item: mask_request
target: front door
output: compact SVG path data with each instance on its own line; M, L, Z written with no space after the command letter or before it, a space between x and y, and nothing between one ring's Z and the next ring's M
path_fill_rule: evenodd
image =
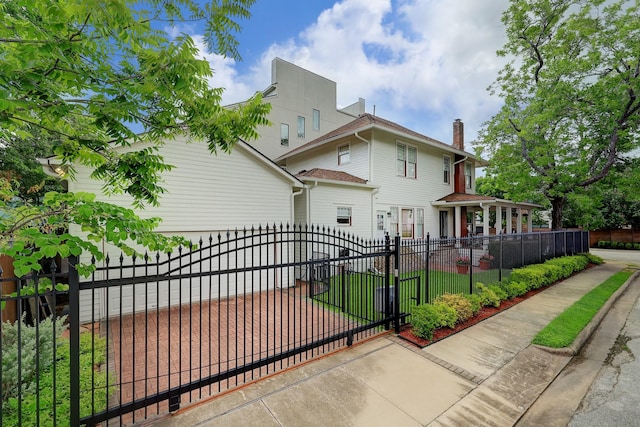
M409 209L403 208L401 218L402 216L402 238L408 238L412 239L414 236L414 226L413 209Z
M440 238L447 238L448 236L448 212L446 211L440 211L439 214L439 224Z
M384 211L378 210L376 214L376 225L375 238L378 239L382 239L385 237L386 225L386 216L387 218L386 211Z

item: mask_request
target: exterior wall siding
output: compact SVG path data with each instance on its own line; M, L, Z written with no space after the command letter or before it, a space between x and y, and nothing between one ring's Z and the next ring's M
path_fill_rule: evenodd
M336 83L330 80L276 57L272 63L272 82L276 88L274 94L265 96L263 100L271 105L271 111L268 117L273 126L264 126L257 129L260 136L259 140L253 145L268 157L274 159L318 137L351 121L357 116L343 112L337 109ZM280 127L281 123L289 124L289 145L282 145L280 139ZM305 118L305 137L300 139L297 135L297 119L299 115ZM313 130L313 109L320 111L320 130Z
M320 184L309 191L311 203L311 223L317 225L325 225L340 231L361 237L367 237L371 235L371 223L372 219L371 208L371 189L345 186ZM337 207L352 207L352 222L350 226L344 225L337 224Z
M324 145L315 150L308 152L287 160L287 170L295 175L304 170L310 170L314 168L326 169L346 172L357 177L365 180L369 180L368 144L356 139L352 139ZM349 143L350 149L350 161L344 164L338 165L338 147Z
M279 174L276 169L270 170L270 166L256 159L244 146L237 145L230 154L224 153L210 154L205 143L186 143L180 140L167 143L159 152L174 169L162 174L166 193L162 195L159 207L150 206L136 212L143 218L158 217L163 219L156 231L169 235L181 235L197 244L201 237L207 245L210 234L216 240L219 232L225 237L227 230L241 229L245 227L287 224L293 221L292 182ZM122 296L102 294L93 295L89 292L81 292L81 318L85 321L92 321L88 317L92 313L112 314L112 310L136 311L144 309L147 302L151 307L171 305L180 303L178 295L187 295L191 298L209 298L209 293L203 294L197 287L181 293L174 288L164 291L161 283L157 294L152 291L145 300L141 288L135 289L124 288ZM91 192L97 195L97 199L132 208L132 199L124 195L106 196L102 190L102 183L89 178L90 169L78 166L74 181L70 182L69 190L76 192ZM120 250L103 244L103 249L113 261L119 258ZM71 228L73 233L81 234L80 230ZM82 262L88 262L89 258L83 257ZM127 149L133 150L141 147L134 146ZM281 285L288 278L281 278Z

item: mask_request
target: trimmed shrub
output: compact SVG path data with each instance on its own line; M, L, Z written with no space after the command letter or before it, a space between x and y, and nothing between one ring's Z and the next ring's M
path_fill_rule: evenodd
M458 318L456 310L452 307L442 302L434 302L433 306L436 310L438 314L440 324L439 327L447 327L454 328L457 322Z
M499 307L501 300L496 294L493 290L481 283L476 283L477 294L480 299L482 306L488 306Z
M529 290L526 284L524 283L510 281L506 281L501 284L501 287L506 294L508 299L512 299L519 296L526 294Z
M482 308L482 305L481 300L479 296L475 294L465 294L464 297L467 301L469 301L472 311L473 315L474 316L479 313Z
M453 308L456 312L457 318L457 322L462 322L468 319L474 315L471 303L463 294L444 294L435 299L434 303L441 303Z
M527 284L530 289L537 289L550 283L546 277L546 268L544 268L542 264L536 264L512 270L510 277L511 281L528 283Z
M634 249L636 250L640 250L640 243L634 243L633 246Z
M629 250L632 249L633 249L633 244L629 242L625 243L625 249Z
M432 304L424 304L413 308L411 312L412 318L411 316L412 331L416 336L430 340L432 339L434 330L440 326L439 314L438 310Z
M496 296L501 300L499 301L503 301L508 299L508 294L500 285L494 284L488 286L489 289L494 292Z
M583 253L579 255L583 257L587 260L587 264L590 263L594 264L599 265L603 263L603 259L600 257L596 255L586 252L588 253Z

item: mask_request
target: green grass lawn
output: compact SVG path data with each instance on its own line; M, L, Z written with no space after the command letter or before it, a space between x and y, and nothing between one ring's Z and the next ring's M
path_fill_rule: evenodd
M631 271L622 271L612 276L604 282L589 292L558 316L534 337L532 343L540 345L555 348L562 348L571 344L579 334L616 290L620 288L631 275Z
M323 303L330 309L334 311L341 311L351 316L372 321L381 319L381 302L377 302L376 294L384 295L384 276L370 273L362 273L354 272L345 276L348 284L343 287L343 276L337 275L330 278L328 287L325 292L316 294L315 300ZM474 285L478 282L487 283L498 282L499 270L474 271L471 282L468 274L458 274L453 272L433 270L429 271L428 290L425 272L423 270L403 274L400 278L400 313L410 313L412 307L421 303L426 303L445 293L459 294L457 293L470 294L470 283ZM390 286L394 285L393 275L390 279ZM503 278L508 276L508 271L503 271Z

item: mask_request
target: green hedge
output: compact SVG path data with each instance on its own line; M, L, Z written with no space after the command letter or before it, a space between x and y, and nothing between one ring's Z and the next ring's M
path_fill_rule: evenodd
M617 249L636 250L640 250L640 243L623 242L611 241L597 241L597 248L612 249Z
M601 264L603 259L591 254L583 254L549 260L544 263L531 265L513 270L509 279L502 282L488 285L481 283L476 283L474 295L445 294L437 299L431 304L424 304L413 308L411 313L412 331L416 336L431 340L436 329L443 327L455 327L456 323L466 320L470 312L477 314L481 308L490 306L499 307L502 301L526 294L530 290L544 287L570 276L575 272L583 270L590 263Z

